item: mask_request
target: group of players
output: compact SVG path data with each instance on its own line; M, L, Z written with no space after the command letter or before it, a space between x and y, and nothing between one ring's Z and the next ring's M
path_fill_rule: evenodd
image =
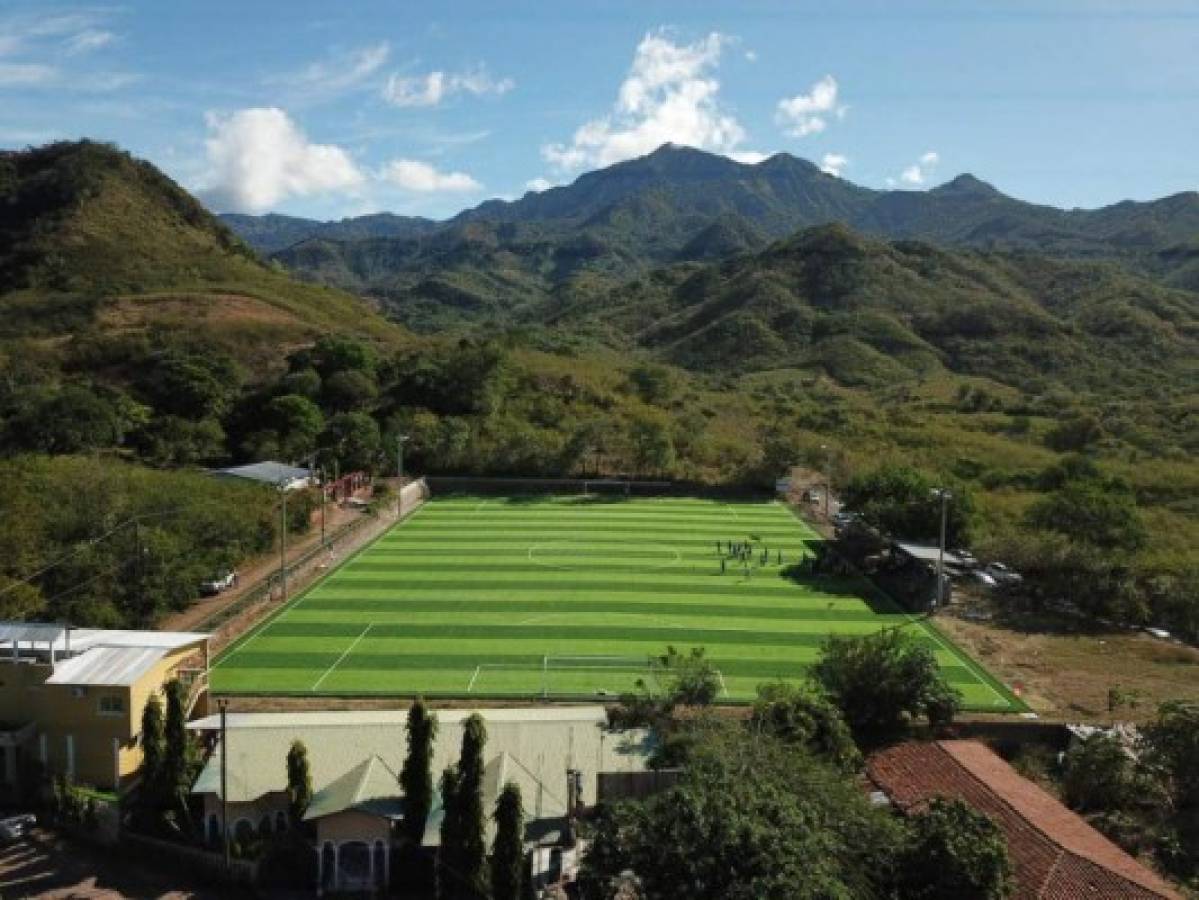
M745 577L752 577L752 565L765 566L770 563L771 553L768 547L764 544L759 547L751 539L744 542L716 541L716 550L719 557L721 575L726 574L731 565L734 572L739 564ZM776 553L777 565L781 566L783 562L783 554L780 548Z

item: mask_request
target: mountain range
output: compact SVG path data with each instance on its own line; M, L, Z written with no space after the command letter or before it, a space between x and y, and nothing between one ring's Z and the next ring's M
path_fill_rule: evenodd
M570 291L577 280L611 286L660 264L719 259L757 250L799 229L837 222L863 234L892 240L915 239L953 247L1040 254L1062 258L1111 260L1172 287L1199 288L1199 193L1188 192L1145 203L1127 201L1094 210L1065 210L1020 201L967 173L928 191L868 189L824 172L810 162L780 153L752 166L683 146L665 145L649 155L585 174L569 185L529 193L516 201L491 200L443 222L383 214L330 223L275 216L224 216L225 223L257 249L301 277L378 298L395 318L419 329L430 330L479 322L500 323L530 306Z

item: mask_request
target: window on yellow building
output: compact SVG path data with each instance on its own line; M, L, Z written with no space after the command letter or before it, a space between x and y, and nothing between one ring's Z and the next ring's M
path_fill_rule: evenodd
M99 701L99 713L103 715L117 715L125 713L125 702L123 697L118 695L110 695L106 696L102 696Z

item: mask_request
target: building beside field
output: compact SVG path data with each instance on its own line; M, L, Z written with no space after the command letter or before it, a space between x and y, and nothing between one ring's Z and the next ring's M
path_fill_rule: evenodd
M937 796L962 800L993 818L1005 834L1016 880L1015 900L1038 900L1042 898L1087 898L1091 900L1157 900L1179 896L1162 878L1136 861L1044 790L1022 777L990 749L977 741L951 740L926 743L907 742L874 754L867 762L868 777L902 813L917 811Z
M286 755L295 739L307 746L314 796L305 817L314 826L319 890L365 890L390 884L394 833L405 811L397 780L407 751L405 710L227 714L227 823L233 838L246 840L287 826ZM603 706L479 710L487 729L483 799L489 829L496 799L507 781L519 785L526 808L526 844L536 885L547 885L569 876L578 861L571 826L573 796L582 807L596 804L602 775L616 776L621 783L645 773L652 740L647 730L612 731ZM189 725L203 737L211 752L191 792L203 799L206 837L211 845L220 845L222 830L220 716L208 716ZM459 757L464 722L472 711L441 710L433 754L434 780ZM425 846L437 847L443 810L437 796L425 829Z
M251 481L288 492L305 488L312 484L313 470L292 466L271 460L255 463L213 470L212 474L219 477L234 478Z
M138 744L143 710L148 699L175 677L189 686L189 705L206 685L208 662L208 635L197 633L78 629L56 624L0 623L0 774L7 785L16 785L34 765L49 775L60 775L74 782L115 790L141 766L141 751Z

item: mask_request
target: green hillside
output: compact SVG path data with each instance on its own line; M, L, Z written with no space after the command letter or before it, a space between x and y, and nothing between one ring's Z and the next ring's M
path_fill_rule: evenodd
M711 261L759 249L802 228L843 222L857 232L893 240L919 239L940 245L1000 252L1033 253L1071 260L1107 260L1175 287L1190 288L1194 282L1193 259L1185 250L1199 233L1199 194L1185 193L1146 203L1125 202L1094 210L1065 210L1023 202L968 174L928 191L867 189L825 173L810 163L781 153L753 166L689 148L666 145L649 155L581 175L575 182L507 202L493 199L442 223L375 216L335 223L308 223L283 217L225 216L225 220L241 234L274 257L299 277L377 297L396 319L424 331L493 324L522 312L532 299L558 301L580 275L622 281L661 265L683 261Z

